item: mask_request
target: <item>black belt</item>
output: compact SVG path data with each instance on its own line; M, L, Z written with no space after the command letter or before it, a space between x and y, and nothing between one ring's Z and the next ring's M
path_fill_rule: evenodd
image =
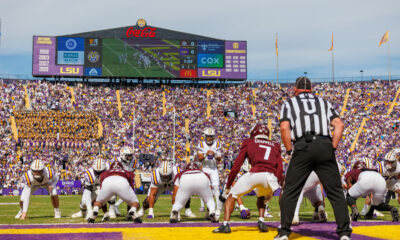
M329 139L331 140L331 137L329 136L325 136L309 134L307 134L299 138L295 141L293 142L296 143L300 141L304 141L308 143L316 140Z

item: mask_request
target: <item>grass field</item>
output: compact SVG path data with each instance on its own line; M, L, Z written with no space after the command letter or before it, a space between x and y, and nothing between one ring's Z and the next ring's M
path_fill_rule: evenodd
M141 53L136 49L129 45L125 44L122 40L118 39L103 39L103 46L102 50L103 54L103 76L121 76L144 77L176 77L166 70L161 67L152 60L151 61L151 65L148 69L138 65L138 59L137 55ZM121 63L120 57L118 57L122 54L126 54L126 64L123 60ZM158 47L161 48L168 48L166 44L165 47ZM164 61L167 59L164 55ZM179 54L178 52L175 54ZM179 65L179 58L178 63Z
M56 223L86 223L83 218L74 219L69 217L74 213L79 211L79 203L82 196L76 195L71 195L67 196L60 196L60 210L62 215L62 219L54 219L54 213L49 196L31 196L30 204L28 214L28 218L25 222L14 218L19 209L19 197L15 196L6 196L0 197L0 224L33 224ZM171 208L171 196L167 195L161 195L154 208L155 219L147 219L145 214L143 218L144 222L168 222ZM258 212L256 206L256 197L252 196L244 196L245 206L249 208L252 214L251 218L247 220L240 219L240 213L235 211L232 215L231 221L257 221L258 217ZM200 201L198 196L193 196L191 202L191 209L198 217L191 219L184 217L184 210L181 211L182 218L182 222L205 222L204 217L204 213L199 212L200 206ZM307 199L302 205L299 216L301 221L311 221L313 210L310 202ZM278 198L274 197L270 204L271 212L274 218L265 218L265 221L279 221L279 209ZM126 204L124 203L120 206L120 210L123 216L110 221L114 222L123 222L126 211ZM327 200L328 221L334 221L332 208ZM379 218L379 220L391 221L390 213L386 212L384 217ZM359 209L361 210L365 200L360 198L357 202ZM141 203L146 195L137 195ZM397 200L392 200L391 204L398 207ZM101 210L99 215L102 216Z

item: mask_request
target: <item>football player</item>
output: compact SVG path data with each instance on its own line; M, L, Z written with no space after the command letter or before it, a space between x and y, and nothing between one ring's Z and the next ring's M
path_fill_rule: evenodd
M318 177L314 171L312 171L307 180L303 188L301 193L300 193L296 208L292 222L293 226L299 224L299 211L303 198L303 196L308 198L314 207L314 211L312 219L313 221L326 222L327 220L327 215L325 211L324 204L324 199L323 195L322 186Z
M147 196L141 205L143 206L138 213L139 215L143 215L145 210L149 209L147 217L148 218L154 219L154 205L160 195L167 190L173 193L174 187L173 179L181 172L180 168L176 166L172 166L172 162L168 161L162 161L160 165L157 169L152 172L151 184L149 188ZM186 208L185 215L189 217L196 217L192 212L190 208L189 199L185 206ZM174 203L174 194L172 200Z
M115 157L114 162L120 162L122 165L124 170L132 172L134 172L136 167L137 163L136 159L132 150L129 146L125 146L121 148L119 157ZM123 200L121 199L120 198L117 202L115 196L111 198L109 202L110 206L109 214L110 218L115 218L116 216L120 216L119 205L122 204Z
M81 200L80 205L80 212L75 213L70 217L75 218L86 217L86 221L89 218L93 215L92 205L96 198L100 189L100 174L109 169L109 164L100 158L97 158L93 163L92 167L85 171L84 185L84 189Z
M365 217L368 219L372 219L374 210L376 209L382 211L390 211L394 222L399 220L398 209L387 204L383 202L386 188L386 183L384 178L378 173L376 169L370 169L366 167L366 163L360 160L355 162L351 171L346 174L345 178L349 189L346 197L347 203L352 209L351 217L353 221L357 221L360 215L357 208L356 204L356 200L360 197L366 196L368 194L372 193L373 202L371 207Z
M221 198L226 199L225 203L224 222L219 228L213 230L214 233L230 233L231 231L229 224L230 218L236 198L250 192L254 187L257 197L257 205L259 212L259 217L257 225L260 232L267 232L268 228L264 223L265 201L272 197L273 193L279 188L283 178L282 174L283 170L280 144L269 140L269 129L263 124L258 124L250 131L250 138L243 141L240 151L236 159L229 175L228 180ZM231 189L231 185L246 157L247 157L252 167L250 171L243 175Z
M115 162L111 164L110 169L104 172L100 176L100 184L101 188L94 204L93 210L93 214L88 220L89 223L94 223L96 218L98 215L99 208L103 206L112 196L117 195L131 207L127 214L127 219L132 219L136 223L140 223L142 222L141 218L137 215L136 211L139 207L139 202L137 197L133 189L134 187L134 172L124 170L123 165L119 162Z
M204 172L200 168L195 162L190 162L186 167L185 171L177 175L174 180L173 203L170 219L170 223L176 223L180 220L179 213L180 210L192 195L199 194L201 198L206 204L208 209L211 222L217 222L215 214L215 203L213 197L213 193L211 189L211 184L209 176Z
M202 163L202 170L210 176L213 192L217 205L216 217L218 221L223 205L223 203L219 200L220 190L219 186L220 182L218 168L218 164L222 158L222 154L221 145L219 141L215 139L215 129L208 127L203 132L204 137L204 141L200 141L197 147L197 156L198 161Z
M382 176L386 178L388 180L386 181L388 190L390 190L398 194L398 202L400 205L400 163L399 161L400 159L398 155L399 153L397 149L395 149L390 151L386 154L384 158L384 163L382 167L381 165L382 171Z
M17 219L25 220L27 216L27 212L28 210L30 197L37 189L42 187L46 189L50 193L52 205L53 205L55 215L54 218L61 218L61 214L59 210L59 199L57 194L56 187L59 177L50 166L45 167L43 161L39 160L35 160L31 163L30 168L23 176L23 182L24 186L23 190L21 194L20 203L20 209L18 213L15 217Z

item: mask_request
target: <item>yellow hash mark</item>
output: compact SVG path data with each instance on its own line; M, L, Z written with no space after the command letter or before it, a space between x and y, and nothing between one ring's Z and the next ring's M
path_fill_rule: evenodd
M375 226L365 226L353 227L353 233L381 239L400 240L400 226L398 225L379 225Z
M139 239L148 240L152 239L163 240L187 239L206 240L242 240L246 238L254 240L259 240L272 239L277 233L276 228L269 228L269 232L265 233L260 233L256 226L252 227L241 226L237 227L231 227L232 233L228 234L218 234L212 233L212 230L219 226L213 227L163 227L129 228L130 227L122 228L52 228L42 229L44 228L36 229L1 229L0 234L51 234L74 233L92 233L115 232L122 232L123 238L124 240L135 239ZM309 237L303 236L299 234L293 233L290 237L297 240L303 240L316 239Z

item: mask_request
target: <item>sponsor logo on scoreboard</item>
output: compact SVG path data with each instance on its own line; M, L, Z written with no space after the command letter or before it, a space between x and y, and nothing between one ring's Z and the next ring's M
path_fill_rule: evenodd
M100 58L100 54L96 51L90 51L87 56L87 60L92 63L94 63L98 62Z
M156 34L156 32L157 28L146 27L142 29L134 29L133 27L129 27L126 32L126 37L130 38L134 37L139 38L155 38Z
M61 75L74 76L83 76L83 66L57 66L57 69L56 73Z
M99 44L99 39L95 38L90 38L89 41L89 46L92 47L97 47Z
M197 76L197 70L193 69L186 69L184 70L180 70L180 77L183 78L196 78Z
M224 60L224 55L222 54L198 54L198 67L205 68L222 68L224 67L224 63L223 58Z
M50 37L38 37L36 41L36 44L45 45L52 45L53 43Z
M102 68L85 68L85 72L84 75L87 76L101 76L102 74Z
M135 24L138 26L142 28L143 27L147 25L147 23L145 19L138 19L137 23Z

